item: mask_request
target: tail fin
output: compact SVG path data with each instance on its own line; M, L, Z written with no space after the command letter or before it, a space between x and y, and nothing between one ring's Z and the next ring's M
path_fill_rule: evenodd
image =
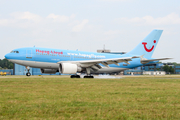
M151 58L152 55L158 43L160 37L163 31L164 30L153 30L148 36L141 41L142 42L137 45L139 46L137 46L131 51L126 54L139 55L144 55L145 58Z

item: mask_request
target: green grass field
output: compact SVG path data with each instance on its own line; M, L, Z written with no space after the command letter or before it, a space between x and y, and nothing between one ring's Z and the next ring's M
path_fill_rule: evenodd
M130 119L128 120L137 119L180 119L180 76L167 76L153 77L155 76L148 77L144 76L134 77L124 77L120 79L71 79L67 77L55 76L44 76L20 77L6 76L4 77L0 77L0 119L68 119L110 119L108 120L115 119Z

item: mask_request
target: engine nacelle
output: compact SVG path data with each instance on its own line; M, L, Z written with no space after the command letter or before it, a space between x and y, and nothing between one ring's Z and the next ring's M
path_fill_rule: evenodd
M55 74L57 71L57 69L41 69L41 73L50 74Z
M81 68L76 65L78 64L65 63L61 63L59 66L59 72L63 74L76 74L76 73L81 71L82 69Z

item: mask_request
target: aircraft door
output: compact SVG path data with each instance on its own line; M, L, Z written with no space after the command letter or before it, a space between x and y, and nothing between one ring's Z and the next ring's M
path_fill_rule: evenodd
M70 55L70 61L74 61L74 55Z
M32 59L32 49L26 49L26 58Z

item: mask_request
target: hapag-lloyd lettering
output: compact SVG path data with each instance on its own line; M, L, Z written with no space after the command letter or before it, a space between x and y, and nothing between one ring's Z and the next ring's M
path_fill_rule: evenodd
M59 54L57 55L63 54L62 50L61 52L52 51L51 49L51 51L47 51L36 49L36 52L40 53L44 54L42 53L51 54L49 53L54 54Z

